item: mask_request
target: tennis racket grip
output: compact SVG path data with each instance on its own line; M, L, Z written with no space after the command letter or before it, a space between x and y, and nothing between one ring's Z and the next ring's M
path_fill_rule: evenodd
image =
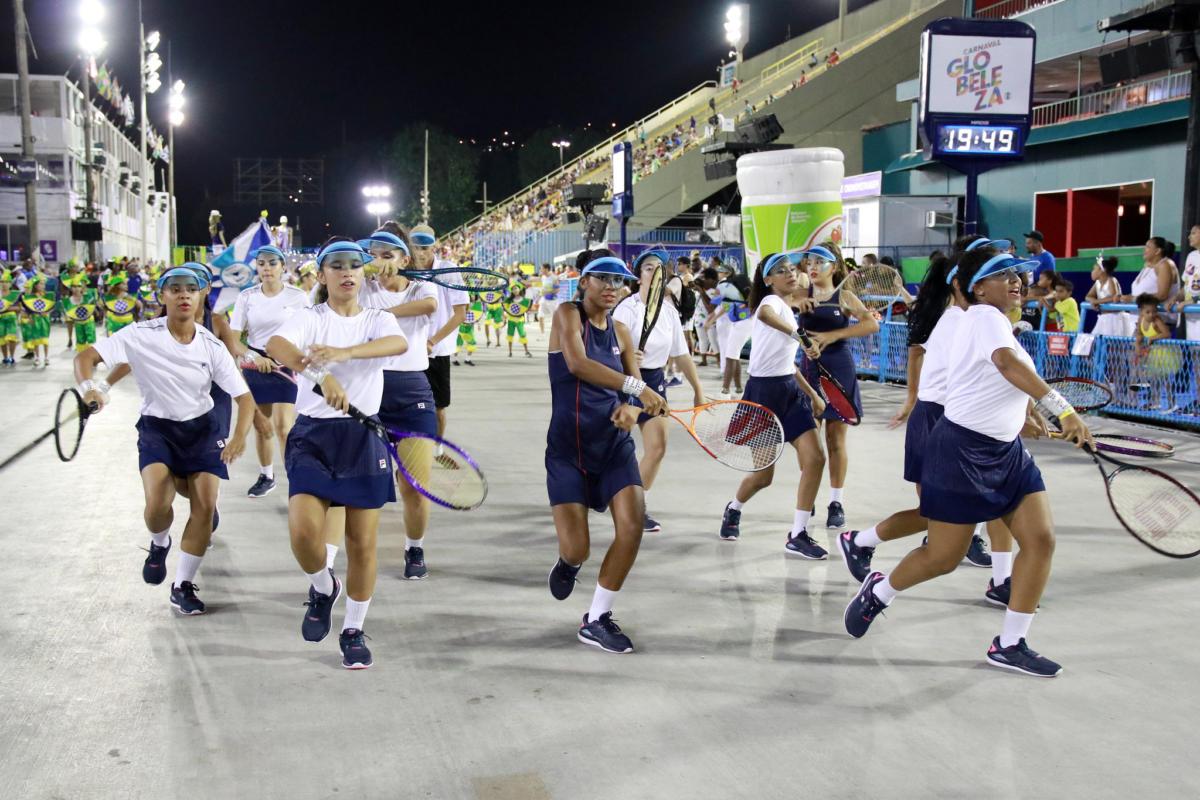
M346 412L349 416L362 423L374 429L378 428L376 421L372 419L355 406L353 404L349 404ZM322 388L318 385L314 383L313 391L320 396L324 397Z

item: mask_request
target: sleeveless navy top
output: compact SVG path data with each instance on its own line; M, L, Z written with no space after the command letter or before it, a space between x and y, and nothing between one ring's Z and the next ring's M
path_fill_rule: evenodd
M831 304L818 306L811 312L801 315L801 324L808 332L826 332L844 328L849 326L850 322L839 305L832 305L840 302L840 290L836 290L825 302ZM848 341L843 339L827 346L822 352L822 356L843 351L848 348ZM810 284L808 296L813 297L813 288Z

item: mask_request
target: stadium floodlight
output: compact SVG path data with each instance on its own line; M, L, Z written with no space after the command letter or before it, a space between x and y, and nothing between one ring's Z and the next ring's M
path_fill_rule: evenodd
M95 26L102 22L106 14L106 10L102 3L97 0L83 0L79 6L79 16L84 25L90 27Z
M161 39L160 31L151 31L145 38L145 45L148 52L153 53L157 48Z
M362 193L364 197L371 198L386 198L391 196L391 190L389 186L385 185L367 185L362 188Z
M726 10L724 27L726 41L736 49L741 60L741 52L748 41L749 13L749 5L745 3L734 3Z
M94 56L103 51L106 45L106 41L98 29L89 27L82 30L79 35L77 43L81 51L88 56Z
M570 147L571 143L565 139L563 140L555 141L551 143L551 146L558 149L560 157L560 170L564 169L564 150Z

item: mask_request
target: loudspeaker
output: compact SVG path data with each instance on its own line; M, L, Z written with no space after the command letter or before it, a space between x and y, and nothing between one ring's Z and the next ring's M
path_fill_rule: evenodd
M80 219L74 219L71 221L72 231L72 239L76 241L91 242L99 242L103 241L102 226L100 220Z
M761 117L755 117L736 127L737 138L741 141L753 144L768 144L778 139L784 131L775 114L771 114Z
M1133 74L1133 66L1130 48L1122 48L1112 52L1101 54L1098 58L1102 81L1105 86L1111 86L1131 79Z
M728 157L712 163L705 163L704 168L705 176L707 180L716 180L728 177L732 177L736 176L737 169L736 164L736 159L732 157Z
M1172 33L1167 37L1169 52L1169 65L1171 69L1190 68L1198 62L1197 46L1197 33Z
M606 184L573 184L564 189L563 196L569 206L577 206L587 203L597 204L603 202L607 189Z
M1132 48L1134 61L1134 78L1166 71L1170 68L1170 50L1166 36L1139 44Z

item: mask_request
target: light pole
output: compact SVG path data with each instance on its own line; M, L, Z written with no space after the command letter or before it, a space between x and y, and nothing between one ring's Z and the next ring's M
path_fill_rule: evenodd
M161 57L155 52L160 41L159 31L145 32L142 17L142 4L139 0L138 7L139 29L139 70L141 82L140 115L140 190L138 199L141 240L141 255L140 262L142 266L148 266L148 243L147 239L148 215L148 206L146 199L149 193L147 138L148 121L147 116L147 95L156 92L161 85L158 72L162 65Z
M91 100L91 71L94 57L102 51L106 44L100 32L96 27L104 18L105 10L99 0L82 0L79 10L80 17L84 26L79 35L79 45L82 52L84 65L82 82L85 101L84 108L84 149L85 201L84 217L89 221L96 220L95 205L95 184L92 142L93 110ZM96 243L89 237L87 244L88 262L94 264L96 260Z
M386 185L367 185L362 188L362 195L369 200L366 206L366 211L376 217L376 229L381 225L382 217L391 212L392 207L388 199L391 195L391 188Z
M559 141L552 142L551 146L555 148L559 151L560 159L560 171L564 170L564 150L570 147L570 142L564 139Z
M21 142L22 158L28 161L35 160L35 140L32 129L32 118L27 46L29 38L28 22L24 12L24 0L14 0L15 30L18 77L18 102L21 118ZM35 162L33 179L24 185L28 239L27 256L36 264L41 261L36 198L36 183L37 171Z
M748 41L749 14L750 8L747 3L735 3L730 5L726 12L724 27L726 40L736 51L735 78L743 58L743 50Z
M175 80L171 87L168 100L169 109L168 148L169 238L168 264L173 266L174 252L177 241L177 216L175 200L174 187L176 156L174 145L174 128L184 123L185 118L183 108L185 101L183 93L186 84L181 80Z

